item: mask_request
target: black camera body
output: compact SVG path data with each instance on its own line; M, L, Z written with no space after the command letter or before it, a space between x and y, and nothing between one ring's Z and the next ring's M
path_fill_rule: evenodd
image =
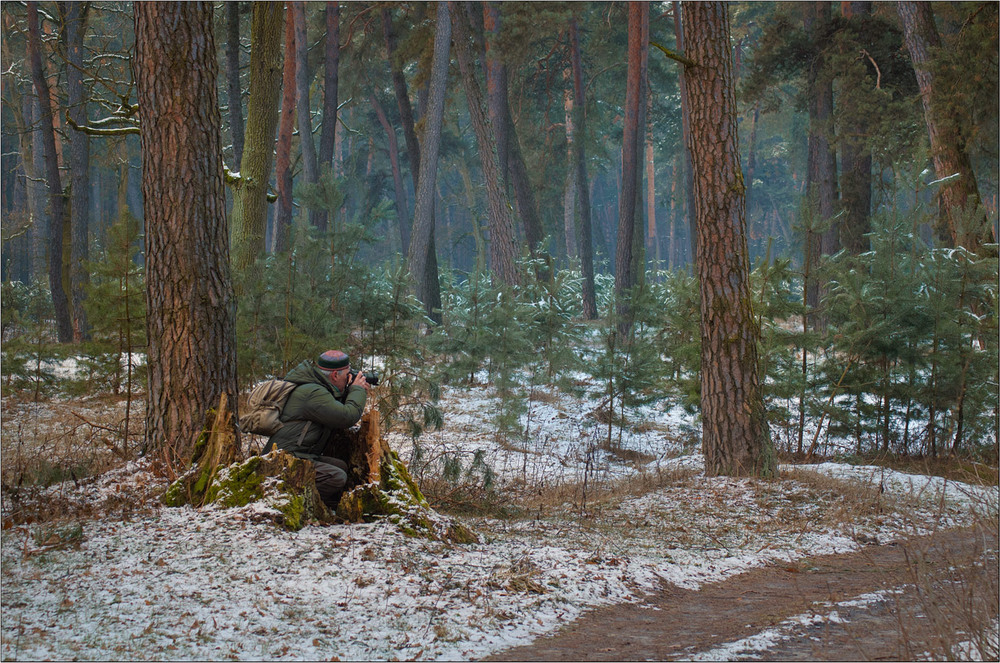
M363 374L369 385L376 386L379 384L379 376L377 372L373 371L365 371ZM357 369L353 369L349 372L351 377L350 383L351 385L355 381L359 373Z

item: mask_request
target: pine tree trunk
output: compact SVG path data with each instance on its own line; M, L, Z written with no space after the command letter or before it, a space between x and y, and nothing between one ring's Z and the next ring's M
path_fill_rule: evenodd
M980 202L978 187L969 157L961 146L961 138L953 120L939 107L932 67L931 50L942 45L934 22L933 5L925 2L899 1L897 6L903 29L905 42L912 61L921 95L936 177L943 178L958 174L956 180L941 184L939 202L940 212L939 236L948 239L955 246L961 246L976 254L983 243L993 242L992 229L983 215L977 213L974 219L962 222L963 211L971 213Z
M643 21L648 19L648 6L643 2L631 1L629 5L628 22L628 59L622 154L621 184L618 201L618 225L615 270L615 294L619 319L618 330L622 339L627 338L632 325L633 312L630 301L633 289L637 284L635 245L637 201L641 179L639 166L642 140L640 140L641 120L645 103L642 97L644 72L643 67Z
M308 65L308 47L305 11L305 2L300 1L290 2L295 34L295 52L296 60L295 77L297 120L302 158L303 176L305 183L315 185L318 181L318 161L312 132L311 111L309 92L311 78ZM310 224L320 232L325 233L327 229L326 211L310 210L308 214Z
M745 192L739 160L735 95L727 4L721 2L703 2L686 5L684 28L685 56L696 64L684 69L690 104L690 144L695 176L695 203L701 307L701 404L703 428L702 442L707 475L775 476L777 469L758 378L759 327L751 309L748 260L745 230Z
M217 66L211 2L169 3L148 2L135 5L135 58L139 103L141 108L142 186L146 227L145 238L148 359L148 388L144 450L176 468L186 465L202 432L206 413L225 396L231 404L237 399L234 299L229 268L229 243L223 176L220 109L217 100Z
M63 243L64 227L67 223L66 202L61 182L55 132L52 101L41 57L42 48L39 27L37 2L28 2L27 7L28 29L28 53L32 79L40 104L40 132L44 148L46 179L48 187L51 211L48 240L49 256L48 272L50 289L55 312L57 336L59 343L68 343L73 341L73 329L70 304L64 279L64 256Z
M291 151L292 136L295 122L294 112L296 99L295 84L295 71L296 67L294 25L287 10L285 16L285 41L282 86L282 99L278 137L276 148L276 177L278 194L277 207L274 223L273 240L275 253L283 253L289 249L288 245L292 219L293 206L292 195Z
M254 266L258 258L264 255L267 218L267 190L274 159L274 149L282 82L282 34L285 28L285 14L281 3L254 2L252 8L251 34L250 85L244 147L239 167L241 178L233 193L233 206L231 214L233 252L233 266L237 276L255 283L261 276Z
M574 17L570 22L570 34L574 97L573 106L575 137L573 162L577 171L576 180L578 189L577 198L579 207L578 228L578 250L581 263L583 317L588 320L597 320L596 292L594 278L592 226L589 181L587 174L584 144L586 135L585 130L585 104L582 61L577 22Z
M510 134L507 77L506 67L498 50L497 44L500 34L500 8L497 2L482 2L482 9L485 55L485 75L489 116L495 134L497 147L497 156L501 177L506 185L508 181L509 167L509 148L512 141Z
M325 11L326 34L324 80L324 95L322 125L318 158L320 170L328 167L332 170L338 112L339 61L340 56L339 35L339 1L326 2Z
M681 101L682 131L683 141L685 146L683 167L684 173L684 203L683 207L690 247L690 263L696 274L697 266L697 233L694 209L694 176L692 164L692 156L687 146L690 145L690 104L685 75L681 76L679 82L679 89ZM674 17L675 33L678 49L683 53L686 49L683 26L685 15L680 2L675 0L672 3Z
M393 128L376 96L372 92L370 100L377 117L385 132L387 137L391 169L393 178L395 202L397 213L397 223L400 235L402 254L407 255L410 239L411 227L399 160L398 142Z
M655 196L655 169L652 124L649 119L652 97L647 94L646 131L646 143L645 148L647 225L647 254L651 254L655 260L657 269L661 269L661 251L657 232Z
M31 278L40 280L45 271L45 242L47 220L44 213L44 193L38 168L39 158L40 135L38 131L33 131L28 127L34 127L36 122L36 96L27 89L21 98L20 113L14 112L19 140L21 164L25 177L25 191L30 224L29 257ZM15 111L16 106L12 104L7 107Z
M563 213L564 219L565 246L567 265L577 255L575 221L576 168L574 162L574 153L573 96L571 86L564 90L564 105L567 148L566 157L566 176L565 180ZM571 84L572 76L571 70L566 70L565 77Z
M89 258L90 202L90 152L89 137L85 132L74 131L70 137L68 164L71 176L70 226L71 230L70 269L70 292L72 301L73 337L76 342L89 338L89 327L84 306L89 275L86 263ZM67 112L77 125L87 125L86 103L84 97L83 66L83 45L89 5L83 2L60 3L64 24L64 36L67 53L66 79L67 83L68 107Z
M226 5L227 30L226 59L226 73L229 113L230 130L232 139L234 156L233 161L233 168L238 170L241 166L244 144L244 125L242 107L242 88L240 80L240 3L234 0Z
M503 177L499 167L496 138L485 109L483 96L473 68L471 53L469 24L463 12L453 9L452 13L455 48L474 132L476 136L487 193L488 215L490 226L490 265L493 276L502 283L515 286L520 281L516 266L519 254L514 239L514 227L510 202L503 184Z
M868 121L860 113L855 112L847 119L844 131L840 137L842 170L841 175L841 198L845 215L840 226L840 244L854 256L868 251L870 245L867 235L871 229L872 167L871 149L867 145ZM872 3L854 1L841 4L847 20L857 25L857 34L863 34L863 24L871 12Z
M437 7L434 47L431 69L428 104L421 150L413 228L408 256L408 265L415 283L416 295L424 305L426 313L433 321L440 322L440 291L434 242L434 202L437 168L441 139L451 37L451 20L448 2L439 2Z
M809 130L807 188L808 203L813 212L814 226L806 231L806 240L808 247L809 270L814 276L807 292L807 305L815 309L819 306L821 295L826 286L815 276L822 255L829 255L836 252L838 248L833 238L840 236L834 220L837 197L836 186L836 154L831 148L833 105L833 81L823 73L824 57L817 57L812 62L809 72ZM825 41L831 19L829 1L803 4L805 30L818 45Z

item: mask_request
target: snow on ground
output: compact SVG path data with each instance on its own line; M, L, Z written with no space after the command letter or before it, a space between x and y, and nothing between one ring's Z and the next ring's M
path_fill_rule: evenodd
M467 458L479 449L496 474L498 491L520 486L521 518L467 518L481 541L467 546L407 537L387 523L313 526L291 534L261 522L254 507L232 510L151 507L121 515L110 505L107 517L64 524L20 525L2 533L2 658L7 659L272 659L276 660L473 659L525 642L566 624L587 609L616 602L635 601L667 581L690 589L772 562L854 550L940 526L968 524L982 511L996 518L996 488L984 489L886 470L829 463L783 468L784 479L776 481L704 477L703 459L687 441L695 422L679 408L652 406L626 413L630 428L609 430L588 414L594 403L546 391L521 419L526 433L497 442L492 420L499 403L487 388L449 391L441 404L447 424L420 439L422 453L452 453ZM99 478L54 486L50 491L100 504L147 503L161 485L140 463ZM605 488L603 495L561 503L523 501L524 485L541 493L560 487L579 487L584 481ZM391 443L413 458L414 450L403 436L395 433Z

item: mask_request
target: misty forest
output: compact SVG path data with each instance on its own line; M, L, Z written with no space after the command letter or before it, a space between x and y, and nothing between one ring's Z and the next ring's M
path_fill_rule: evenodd
M0 126L2 213L2 659L530 660L995 659L998 654L998 187L1000 183L1000 31L997 2L59 2L3 2ZM248 423L251 390L337 355L370 382L356 426L323 428L320 456L293 453ZM323 457L341 459L347 483L332 503L321 488Z

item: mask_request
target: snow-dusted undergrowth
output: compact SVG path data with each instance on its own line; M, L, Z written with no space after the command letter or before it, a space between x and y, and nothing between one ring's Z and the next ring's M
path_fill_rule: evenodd
M690 589L771 562L852 550L940 527L968 524L982 511L996 518L997 491L875 468L826 463L785 469L777 482L704 477L701 454L684 442L695 422L679 408L649 407L626 418L644 425L612 430L612 448L605 444L607 429L588 416L593 404L554 393L532 402L519 440L497 444L489 423L496 399L484 388L448 391L443 402L447 425L421 438L422 453L452 453L467 457L479 449L496 475L496 490L519 486L522 518L467 520L481 542L460 546L407 537L386 523L312 527L290 534L262 522L256 507L229 510L149 507L122 519L111 506L106 517L75 521L83 530L45 537L53 525L20 525L3 530L2 655L4 659L471 659L526 641L561 626L596 605L635 600L667 581ZM162 485L137 464L92 481L69 482L49 489L69 499L90 501L96 509L128 499L145 502ZM541 491L586 481L617 487L589 504L530 503L525 486ZM407 458L409 441L397 434L391 441Z

